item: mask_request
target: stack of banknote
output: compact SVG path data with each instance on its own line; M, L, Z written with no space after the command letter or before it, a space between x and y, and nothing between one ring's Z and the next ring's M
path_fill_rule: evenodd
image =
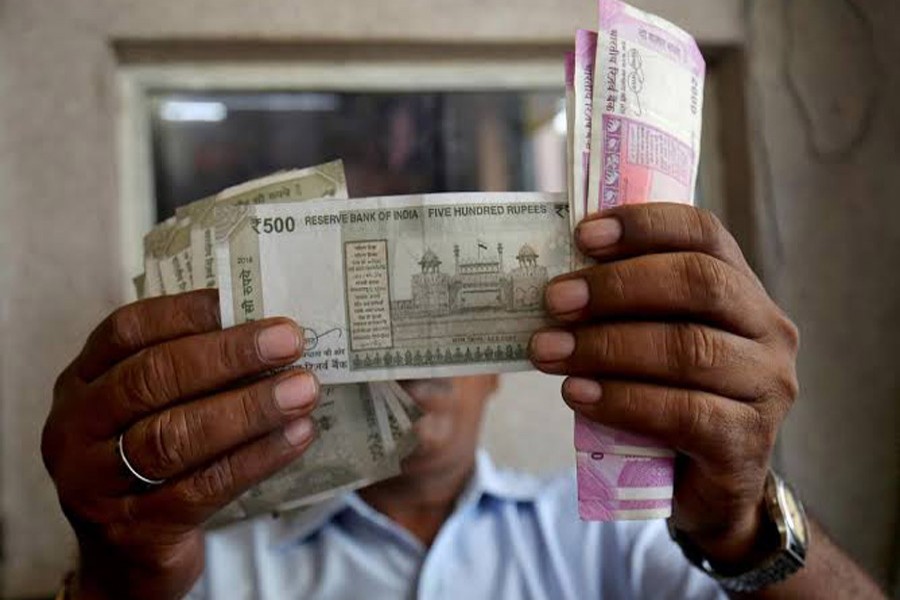
M527 370L527 346L534 331L548 324L542 297L549 279L591 262L572 249L572 229L587 215L622 204L658 200L691 201L697 174L704 64L692 38L674 26L614 0L600 0L600 32L578 31L575 51L566 58L569 129L569 195L541 193L473 193L349 198L341 161L279 173L237 186L183 207L144 236L144 273L134 280L140 298L218 287L223 328L274 316L289 316L305 328L305 355L293 366L314 372L323 386L322 399L313 415L319 436L307 453L284 471L251 489L217 517L219 522L298 507L399 474L401 460L414 449L421 409L397 381ZM592 520L660 518L671 513L674 453L649 440L578 420L575 437L581 518Z
M180 208L174 217L157 225L144 238L144 272L133 281L140 298L218 287L223 328L273 316L289 316L304 327L305 353L294 367L314 371L323 387L322 400L313 414L318 436L308 453L280 473L250 490L218 516L217 523L303 506L399 474L401 461L416 445L415 425L423 413L398 381L529 369L526 350L532 332L548 323L543 308L543 291L549 279L568 270L571 260L571 237L566 196L559 194L441 194L348 199L342 164L338 161L314 167L279 173L243 184Z
M569 199L572 228L592 213L622 205L652 201L693 202L699 161L705 64L693 37L670 23L615 0L599 0L599 31L578 30L574 49L565 60L568 112ZM654 519L671 515L674 477L674 453L656 441L620 432L576 416L575 436L579 514L586 520ZM576 269L589 265L590 260L574 251L572 266Z
M323 387L321 400L313 415L318 435L315 443L303 457L275 476L251 489L217 516L212 524L221 524L261 513L287 510L317 502L344 491L351 490L399 474L401 461L415 446L414 425L422 414L414 399L395 381L375 382ZM138 297L145 298L219 286L215 255L216 224L223 207L268 203L344 199L348 196L343 167L339 161L305 169L284 172L243 184L180 208L174 217L157 226L144 237L144 273L133 280ZM307 347L316 348L315 340L307 339Z

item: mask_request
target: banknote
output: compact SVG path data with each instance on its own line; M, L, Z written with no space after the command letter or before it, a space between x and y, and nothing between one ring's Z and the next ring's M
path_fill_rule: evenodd
M573 158L571 166L574 199L571 206L575 225L588 215L587 200L588 176L590 167L593 89L597 40L597 32L581 29L576 32L574 74L574 96Z
M579 414L575 415L575 450L583 452L599 452L607 454L613 454L650 457L674 457L675 453L671 449L659 446L659 442L651 438L613 429L588 420Z
M157 225L144 236L144 297L155 297L165 293L160 273L159 262L168 243L169 237L176 224L176 220L174 216Z
M173 294L182 293L193 289L192 275L190 234L191 230L191 220L185 211L180 214L176 214L176 221L169 234L167 242L158 259L158 265L164 294Z
M318 437L304 455L273 477L253 487L239 499L239 504L247 516L278 510L284 511L321 501L337 494L364 486L375 481L400 474L399 462L402 457L387 446L385 437L379 426L369 386L362 384L323 387L319 403L312 414Z
M591 151L588 181L588 212L631 203L658 201L693 202L700 149L705 62L693 37L674 25L616 0L599 0L600 13L592 107Z
M596 521L648 520L668 518L672 513L672 500L616 501L606 501L590 499L578 499L578 506L579 514L583 520Z
M364 385L322 386L323 403L312 413L319 435L303 458L252 489L215 515L206 526L216 527L257 514L289 511L397 474L401 461L418 443L412 427L422 412L401 386L380 382ZM155 267L152 272L159 274L156 295L178 293L193 288L215 287L217 283L213 250L216 205L232 206L348 196L341 161L325 165L279 173L242 184L216 195L178 208L175 217L156 227L145 239L145 264ZM138 298L144 297L147 275L143 274L133 279ZM369 461L360 460L362 448L369 448Z
M627 204L661 200L693 203L699 160L705 63L692 36L668 22L616 0L599 0L599 32L579 31L576 36L575 92L576 96L575 160L570 166L575 192L570 209L579 218L598 211ZM575 423L580 514L583 519L660 518L670 512L674 471L673 452L652 439L621 432L578 417ZM669 504L669 508L653 506L630 511L614 504L625 500L650 500ZM578 205L579 182L587 182L583 204ZM585 266L590 262L574 253L573 267ZM576 160L579 146L585 161Z
M414 423L423 415L423 410L417 401L413 397L401 384L396 381L387 381L385 383L389 388L394 398L398 400L409 420Z
M348 199L348 191L342 161L338 160L311 167L281 172L229 188L210 198L200 201L192 214L191 243L192 267L197 279L195 287L199 289L217 287L214 249L216 217L216 207L229 206L269 204L301 201L324 198Z
M564 195L529 193L504 194L470 193L369 198L218 208L217 253L222 321L225 327L275 315L289 316L305 327L306 353L297 365L316 373L323 384L455 376L530 369L525 350L533 332L548 323L543 307L543 289L551 278L569 270L571 238Z
M673 480L674 458L624 456L597 452L578 452L576 456L579 499L610 500L662 500L671 499L673 494Z
M575 67L575 52L565 52L565 80L566 102L566 117L567 135L566 140L567 164L572 165L574 160L575 150L573 143L574 139L575 117L575 75L574 71ZM574 192L574 184L573 171L570 167L567 171L567 195L569 199L570 208L572 205L572 199ZM573 229L576 223L574 214L570 211L570 224Z

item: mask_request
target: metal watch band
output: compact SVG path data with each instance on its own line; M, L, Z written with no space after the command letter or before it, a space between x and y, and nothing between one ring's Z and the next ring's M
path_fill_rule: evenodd
M790 531L785 528L782 512L778 506L770 506L767 499L767 506L769 513L780 533L784 533L781 546L772 555L757 566L744 573L732 576L728 576L718 573L704 556L701 550L676 529L671 517L668 522L669 532L672 538L681 548L688 561L714 579L726 590L736 592L753 592L786 579L803 567L806 549L804 544ZM774 493L783 483L774 472L770 471L767 478L767 495L773 502L777 502L778 494Z

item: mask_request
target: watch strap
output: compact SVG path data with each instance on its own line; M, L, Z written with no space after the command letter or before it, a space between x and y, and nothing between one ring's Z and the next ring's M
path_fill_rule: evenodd
M797 545L797 541L791 533L787 532L786 543L758 565L746 572L735 575L725 575L718 573L700 549L674 526L673 518L668 518L668 525L670 536L681 548L688 561L715 580L726 590L736 592L752 592L784 580L802 568L804 564L805 548ZM767 478L767 485L774 489L780 481L775 473L770 471Z

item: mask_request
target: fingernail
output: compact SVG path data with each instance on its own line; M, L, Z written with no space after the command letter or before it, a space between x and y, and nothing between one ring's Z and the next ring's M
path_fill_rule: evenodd
M257 346L260 357L267 361L281 361L295 356L299 353L301 341L299 333L296 327L285 322L262 330L257 336Z
M565 396L570 402L578 404L594 404L600 401L602 397L602 388L600 384L593 380L577 378L569 378L565 384Z
M547 289L546 296L547 308L551 313L561 315L577 311L584 308L588 305L590 296L588 284L584 279L572 279L551 284Z
M274 392L276 404L282 412L291 412L310 407L316 400L318 393L318 384L315 377L308 373L298 374L279 381L276 385Z
M580 246L587 250L596 250L608 247L618 242L622 234L622 227L620 221L614 218L603 218L584 222L578 228L577 235Z
M305 418L291 423L284 427L283 434L290 445L295 446L299 446L305 444L312 436L314 432L314 427L311 419Z
M571 333L563 331L546 331L535 334L531 341L531 357L537 362L555 362L564 360L571 356L574 352L576 342L574 337Z

